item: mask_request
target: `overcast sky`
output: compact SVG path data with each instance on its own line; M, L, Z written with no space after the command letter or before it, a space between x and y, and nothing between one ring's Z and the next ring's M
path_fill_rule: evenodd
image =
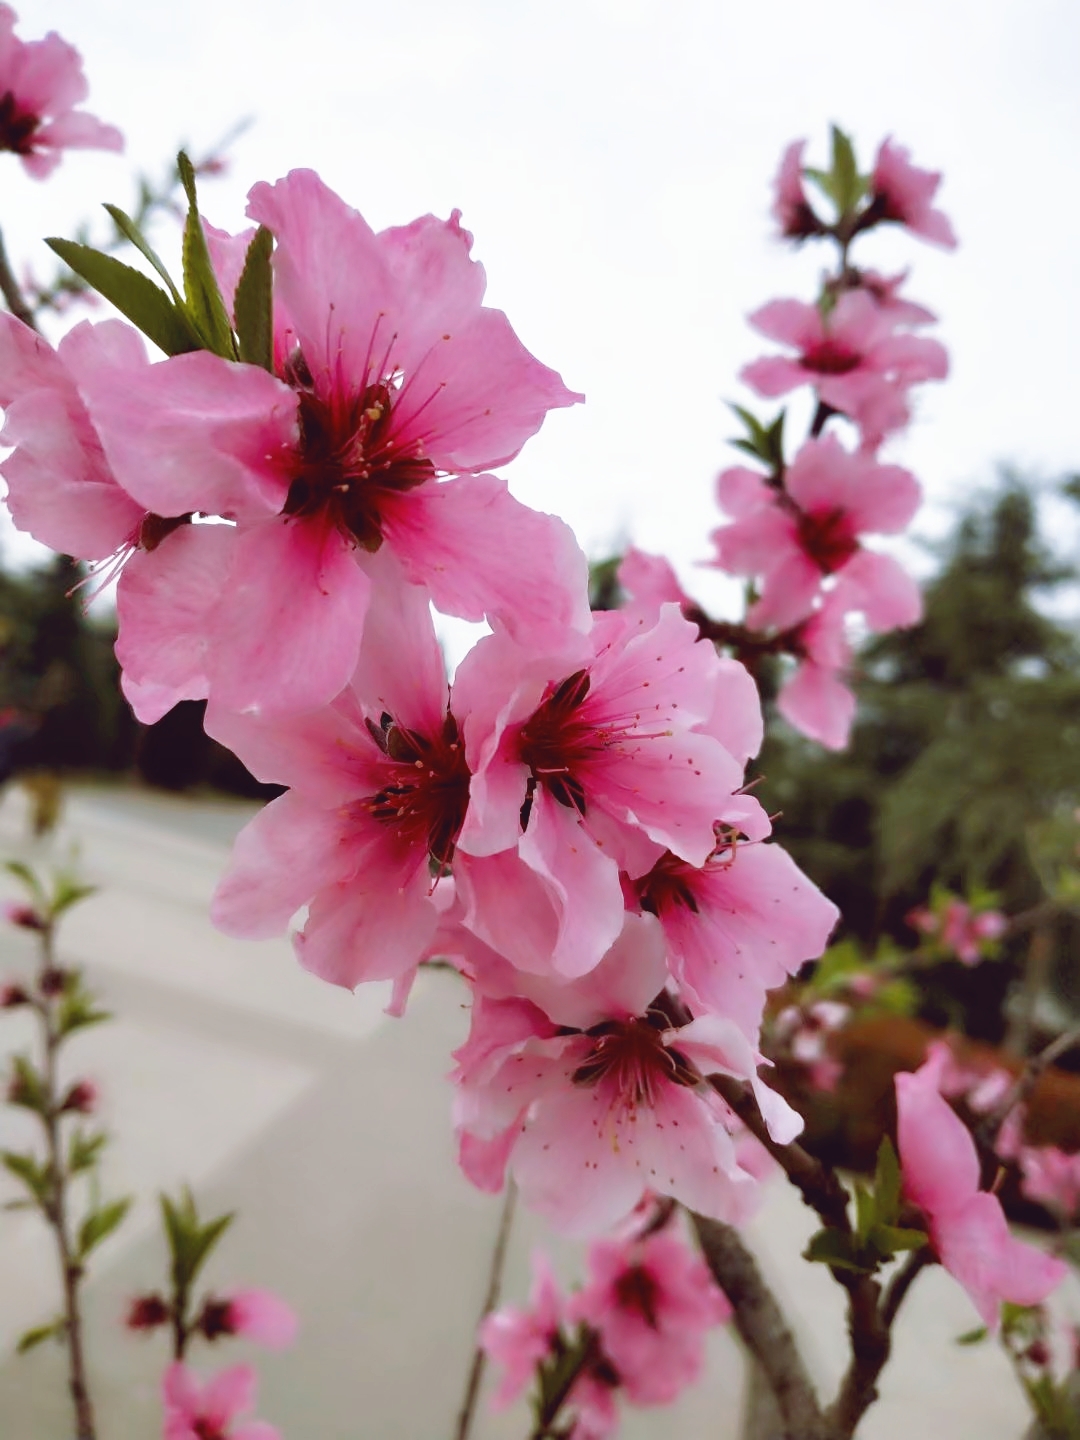
M868 237L862 258L881 267L912 265L911 292L937 311L954 366L949 382L922 390L915 426L889 448L888 458L909 465L942 502L1004 460L1051 474L1080 465L1080 187L1078 183L1080 8L1073 0L613 0L400 0L395 3L196 0L165 6L119 0L22 0L19 33L31 39L54 27L83 51L92 91L88 108L128 135L126 157L71 153L49 182L34 182L3 156L0 220L13 255L48 275L52 265L38 235L68 232L103 199L131 205L133 167L157 172L180 140L204 149L243 115L254 123L233 149L230 176L204 187L203 209L217 224L239 227L248 186L311 165L377 227L460 207L489 277L488 301L505 309L525 344L588 397L585 407L555 413L506 473L522 500L564 514L593 555L626 538L667 553L702 594L693 563L708 555L715 471L734 460L724 399L749 400L735 374L766 346L745 327L745 313L777 295L810 296L823 254L792 251L771 237L771 182L784 144L804 135L822 163L830 119L852 132L865 166L885 133L910 146L916 163L946 173L939 197L963 243L952 255L893 233Z

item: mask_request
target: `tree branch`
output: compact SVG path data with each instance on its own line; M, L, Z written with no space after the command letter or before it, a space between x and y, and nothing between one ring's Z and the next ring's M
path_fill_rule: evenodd
M25 298L10 266L3 240L0 233L0 289L8 308L13 315L33 330L37 330L34 315Z

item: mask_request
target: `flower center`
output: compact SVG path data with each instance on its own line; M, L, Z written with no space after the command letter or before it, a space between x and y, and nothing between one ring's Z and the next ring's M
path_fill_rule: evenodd
M697 914L699 907L691 885L691 877L699 872L671 852L667 851L655 864L651 870L635 882L635 888L642 910L658 916L668 909L679 905Z
M839 375L850 373L862 363L862 355L843 344L831 338L826 338L804 351L799 362L804 369L820 374L831 375Z
M644 1267L635 1265L629 1267L619 1275L614 1284L615 1299L622 1310L639 1313L653 1330L658 1330L657 1303L659 1296L659 1288L652 1276Z
M23 156L32 153L32 137L41 125L40 116L20 111L14 93L8 89L0 98L0 150L7 150Z
M799 541L804 551L825 575L832 574L846 563L860 549L850 517L842 508L800 513L797 524Z
M435 476L435 465L423 456L420 439L400 448L395 440L391 421L394 393L393 384L380 381L352 394L332 392L326 399L317 394L304 358L298 354L286 367L284 378L298 393L300 441L292 461L289 490L282 514L290 516L327 515L336 528L364 549L375 552L382 545L385 501L390 495L418 487Z
M531 772L527 797L522 809L522 829L527 826L535 784L540 783L561 805L576 809L583 817L586 812L586 793L578 769L600 746L598 731L575 715L589 694L590 680L588 670L581 669L550 690L538 708L519 733L518 756Z
M631 1110L640 1105L654 1107L664 1084L677 1084L692 1087L699 1083L701 1076L680 1053L663 1045L661 1031L647 1018L633 1018L626 1021L609 1021L596 1026L585 1033L593 1040L593 1045L571 1077L573 1083L582 1086L608 1082L621 1104ZM661 1017L661 1024L667 1025L666 1017Z
M217 1421L204 1416L199 1416L192 1422L191 1429L197 1440L228 1440L227 1433Z
M389 762L390 782L364 803L373 816L395 827L396 833L408 843L426 849L437 873L444 873L452 862L456 840L464 823L468 804L470 775L455 718L448 711L441 733L433 739L398 725L389 714L384 714L378 726L368 719L367 728Z

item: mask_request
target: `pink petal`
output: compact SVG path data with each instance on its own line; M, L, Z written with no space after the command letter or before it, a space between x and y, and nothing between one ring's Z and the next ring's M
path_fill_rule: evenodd
M294 940L303 967L331 983L352 989L364 981L392 979L414 967L425 952L435 932L439 917L429 898L430 882L426 862L416 865L411 875L406 873L400 859L385 851L383 837L375 837L369 847L359 853L360 877L343 884L326 885L313 897L304 929Z
M226 1423L234 1416L254 1407L257 1384L256 1371L249 1365L239 1365L220 1372L207 1383L203 1393L202 1410L207 1418L221 1426Z
M784 683L777 699L777 709L794 728L832 750L842 750L847 744L856 708L855 695L841 682L834 670L806 661L799 665L793 676Z
M923 611L921 594L917 582L892 556L864 549L858 552L838 573L837 591L846 610L861 610L869 628L876 631L915 625L921 620Z

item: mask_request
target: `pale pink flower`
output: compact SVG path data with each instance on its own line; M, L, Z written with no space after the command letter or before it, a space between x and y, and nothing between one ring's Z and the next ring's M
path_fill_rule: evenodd
M1003 913L993 909L976 912L968 902L955 895L949 895L935 902L932 908L914 908L906 917L909 924L932 940L932 948L938 948L971 967L996 952L997 942L1008 928L1008 919Z
M840 750L847 745L856 709L856 699L846 682L853 658L846 632L846 600L838 586L826 595L820 607L788 640L798 659L795 671L784 680L777 698L777 707L781 715L796 729L829 749Z
M78 51L52 30L43 39L25 42L15 36L16 13L7 4L0 4L0 149L17 153L27 173L36 178L45 178L60 163L63 148L92 148L119 151L125 147L121 131L76 108L90 93Z
M915 234L946 248L956 248L957 240L950 222L943 212L932 208L932 201L942 178L940 173L918 169L910 163L910 151L906 147L895 145L889 136L881 143L871 181L872 197L871 213L881 220L901 223Z
M502 312L482 306L485 278L455 213L446 223L431 216L378 234L311 172L295 171L274 185L255 185L247 212L274 232L276 376L200 351L139 368L100 366L79 376L80 390L119 482L156 514L196 511L235 519L228 560L207 611L206 672L192 697L208 693L229 709L297 710L334 698L354 670L373 585L370 557L385 544L442 611L475 621L487 617L529 642L588 625L585 560L563 522L528 509L511 497L504 480L484 472L513 458L551 409L581 399L522 347ZM120 614L127 647L126 667L141 687L158 684L154 669L167 609L163 600L144 629L138 611Z
M866 453L849 453L834 435L805 442L786 471L783 492L768 483L763 475L740 466L726 471L718 478L718 500L734 520L711 533L717 551L716 566L733 574L760 577L760 597L747 614L747 622L756 629L789 629L812 614L826 577L836 577L847 611L862 610L871 629L880 630L915 624L922 614L918 586L893 558L862 547L861 538L868 534L894 534L904 529L918 508L922 491L912 473L896 465L881 465Z
M469 1039L458 1051L456 1120L462 1141L460 1159L470 1179L488 1189L498 1189L507 1164L526 1202L566 1234L595 1234L629 1216L646 1191L668 1194L701 1213L729 1220L742 1211L741 1191L755 1183L739 1166L721 1102L703 1077L720 1071L750 1082L774 1136L786 1143L801 1129L801 1119L756 1075L760 1058L733 1023L710 1015L676 1028L650 1007L665 980L663 936L654 917L628 915L621 937L590 977L591 1014L573 1005L574 1024L567 1024L554 996L549 1014L525 1000L492 1001L477 995ZM574 984L564 986L573 1001Z
M533 1281L528 1307L504 1306L485 1317L479 1328L479 1344L493 1363L503 1370L502 1378L491 1399L492 1408L499 1411L513 1402L532 1383L539 1365L553 1354L563 1318L565 1306L547 1256L542 1251L534 1251L532 1258Z
M800 140L791 143L784 152L774 184L775 196L772 213L779 226L782 237L799 241L825 232L825 228L809 203L802 181L803 167L802 158L806 140Z
M826 317L816 305L792 299L774 300L750 316L751 325L769 338L796 349L797 358L769 357L752 362L741 371L742 380L767 398L782 395L804 383L813 384L821 400L851 418L859 426L865 447L875 448L884 436L904 426L910 417L906 391L915 383L945 377L948 369L947 354L939 342L896 330L896 318L880 307L870 295L857 290L842 294Z
M918 1072L897 1074L898 1146L906 1198L923 1211L933 1246L941 1263L967 1291L987 1327L997 1330L1002 1300L1029 1306L1043 1301L1066 1275L1064 1263L1011 1236L998 1197L980 1189L980 1166L972 1135L940 1094L940 1081L946 1057L940 1048L932 1052Z
M239 1336L272 1350L288 1348L295 1339L298 1327L295 1313L288 1304L273 1292L254 1288L230 1292L221 1297L211 1297L204 1303L198 1326L206 1339L213 1340L223 1336Z
M671 1404L683 1389L697 1379L703 1369L705 1332L731 1318L732 1308L703 1261L674 1230L669 1228L640 1239L595 1241L588 1249L589 1284L571 1296L567 1310L571 1319L587 1325L598 1333L604 1355L612 1362L628 1399L639 1405Z
M407 977L415 968L438 925L431 868L448 869L468 805L469 775L457 721L450 707L442 656L434 634L426 592L402 581L390 554L376 556L381 600L369 616L356 675L332 706L289 717L242 715L209 706L206 730L233 750L260 779L294 787L260 812L238 836L230 865L212 900L211 918L225 932L256 939L282 933L297 910L308 905L307 920L294 941L302 964L326 980L352 988L363 980Z
M895 275L885 276L871 269L858 270L858 287L871 295L878 307L890 317L895 324L914 326L933 323L938 319L933 312L901 295L900 288L907 279L909 271L905 270Z
M526 650L499 633L481 640L459 668L454 687L469 715L464 730L472 781L469 813L459 845L473 860L458 876L469 924L488 944L523 969L574 976L590 970L621 932L624 908L619 869L640 873L667 849L693 864L701 864L715 848L714 823L743 781L743 766L716 732L738 748L761 721L755 689L740 666L721 662L711 645L697 643L697 628L682 618L676 605L665 604L656 619L616 611L597 614L588 637L571 637L561 649L547 654ZM719 692L729 696L731 715L717 716Z
M1080 1209L1080 1153L1069 1154L1054 1146L1037 1146L1021 1145L1016 1155L1022 1174L1021 1189L1027 1198L1045 1205L1059 1216L1064 1223L1072 1223Z
M238 1366L220 1372L203 1385L185 1364L175 1361L165 1371L162 1388L165 1410L163 1440L280 1440L280 1431L265 1422L241 1418L254 1407L257 1380L255 1372L250 1366Z

